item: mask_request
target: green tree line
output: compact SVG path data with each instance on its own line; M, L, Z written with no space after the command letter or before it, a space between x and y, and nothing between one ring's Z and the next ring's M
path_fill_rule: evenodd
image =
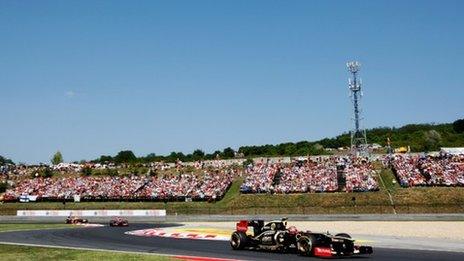
M147 155L143 157L136 157L132 151L128 150L119 152L116 156L102 156L93 162L137 163L142 163L159 161L174 162L178 159L182 161L208 160L217 158L226 159L234 158L236 154L247 158L251 157L272 156L287 156L318 155L330 153L326 149L331 148L336 149L340 147L346 147L350 146L350 133L345 133L333 138L327 138L316 141L311 141L290 142L273 145L272 144L252 146L242 146L236 151L229 147L221 151L217 151L208 154L203 151L198 149L189 154L185 154L181 152L172 152L168 155L157 155L153 153ZM376 143L386 147L389 138L393 148L404 147L410 146L412 152L433 151L437 150L441 147L464 147L464 118L453 123L437 124L410 124L398 128L392 127L382 127L370 129L366 131L367 138L369 143Z
M0 167L1 165L10 164L14 164L14 162L10 159L4 157L0 155Z

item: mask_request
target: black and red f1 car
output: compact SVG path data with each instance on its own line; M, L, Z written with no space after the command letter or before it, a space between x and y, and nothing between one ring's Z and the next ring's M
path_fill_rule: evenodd
M299 254L305 256L330 257L358 255L361 254L372 254L373 250L371 246L362 246L356 245L354 240L348 234L342 233L334 235L328 233L316 233L309 231L299 231L293 226L287 228L286 217L279 221L272 221L264 225L264 220L241 220L236 225L236 231L231 234L230 245L234 250L247 249L278 251L286 252L289 251L295 251Z
M68 216L65 222L67 223L65 224L79 224L88 223L88 220L86 219L81 218L74 216Z
M116 226L129 226L128 220L120 217L116 217L112 219L111 219L109 224L111 227Z

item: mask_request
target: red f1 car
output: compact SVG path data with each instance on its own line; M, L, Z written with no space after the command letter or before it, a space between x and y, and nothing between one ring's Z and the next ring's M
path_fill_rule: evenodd
M74 216L68 216L66 220L66 224L79 224L88 223L88 220L86 219L81 218Z
M128 220L120 217L116 217L112 219L111 219L109 224L111 227L116 226L129 226Z
M295 251L299 254L305 256L330 257L359 255L362 254L372 254L373 250L371 246L362 246L356 245L354 240L348 234L342 233L334 235L327 233L316 233L309 231L299 231L293 226L287 228L286 218L281 219L283 220L270 222L265 225L263 220L245 220L239 221L236 225L236 231L231 234L230 245L234 250L247 249L278 251L286 252Z

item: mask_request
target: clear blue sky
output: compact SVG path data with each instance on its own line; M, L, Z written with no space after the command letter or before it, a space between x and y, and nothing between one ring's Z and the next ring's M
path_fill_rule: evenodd
M150 153L166 154L172 151L190 152L199 147L207 152L230 146L251 145L316 139L335 136L350 129L351 104L348 96L346 62L355 58L363 64L361 75L364 85L364 127L397 126L409 123L450 122L464 116L464 1L245 1L0 1L0 105L2 112L0 131L0 154L19 162L48 162L54 152L61 149L66 161L92 159L104 154L113 155L124 149L132 149L138 156Z

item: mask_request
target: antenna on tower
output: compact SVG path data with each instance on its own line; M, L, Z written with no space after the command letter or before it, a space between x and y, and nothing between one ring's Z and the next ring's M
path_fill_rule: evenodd
M354 119L353 117L354 124L354 128L351 132L351 147L352 153L358 156L368 156L367 143L366 132L360 126L361 117L360 100L362 96L362 83L360 78L358 78L358 75L361 65L358 61L351 61L346 64L349 72L351 73L351 78L349 78L348 86L349 86L351 100L352 100L354 108Z

